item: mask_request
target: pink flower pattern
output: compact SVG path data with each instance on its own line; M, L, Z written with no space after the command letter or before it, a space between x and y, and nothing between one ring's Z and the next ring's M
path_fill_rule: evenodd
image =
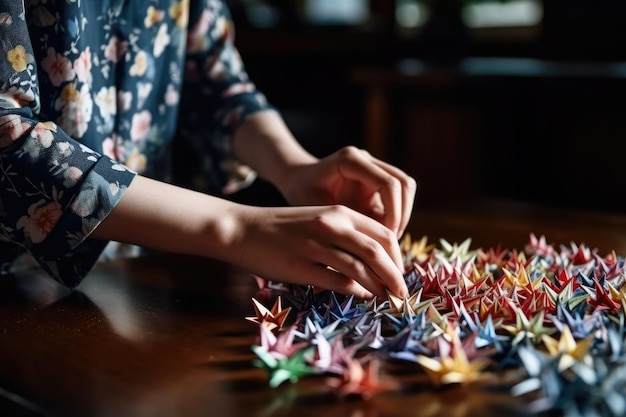
M47 51L47 56L41 61L41 65L48 75L53 86L57 87L66 81L71 81L75 76L75 72L69 59L58 53L51 47Z
M47 203L43 202L39 202L29 207L28 216L22 217L17 224L18 228L23 228L26 236L34 243L40 243L46 238L61 216L62 212L60 203L52 201Z
M249 80L233 42L233 28L225 0L132 0L124 9L87 7L85 1L26 2L25 15L22 1L0 0L4 37L0 49L0 70L8 81L0 90L0 204L6 213L0 220L5 237L27 249L54 278L70 286L76 285L88 272L107 243L87 237L120 200L137 172L162 180L170 178L168 157L173 139L189 141L189 169L196 170L216 192L232 190L234 185L245 184L251 170L233 158L230 143L235 128L251 113L270 108L264 97ZM197 96L192 102L183 86Z
M74 62L73 68L77 78L81 82L87 82L89 79L92 66L91 62L92 56L88 46L79 56Z

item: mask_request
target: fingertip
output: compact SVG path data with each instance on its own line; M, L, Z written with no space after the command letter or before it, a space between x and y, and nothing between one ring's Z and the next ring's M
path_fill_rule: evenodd
M352 294L356 299L361 300L368 301L374 299L376 296L374 294L367 292L365 293L360 293Z
M408 297L409 293L408 288L405 281L403 276L399 282L399 286L393 290L390 289L394 296L401 298L403 298Z
M399 291L395 294L394 294L395 296L400 298L403 299L407 297L408 297L408 290L405 285L405 287Z
M384 295L378 295L377 298L384 301L390 301L390 298L393 297L400 299L404 299L408 297L408 294L403 294L394 292L389 289Z
M356 297L365 300L370 300L377 296L376 294L359 282L348 277L340 273L336 273L343 278L342 279L346 280L344 283L345 287L337 290L340 292L346 294L352 294Z

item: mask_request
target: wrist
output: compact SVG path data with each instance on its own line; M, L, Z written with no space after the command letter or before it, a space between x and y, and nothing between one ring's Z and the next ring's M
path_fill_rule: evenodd
M275 179L270 180L288 201L293 194L302 183L301 179L302 177L302 173L309 167L317 163L317 158L298 161L286 161L281 167L276 169L281 173L275 176Z
M211 204L206 208L206 217L199 235L198 246L201 252L200 255L216 259L235 264L239 263L242 240L246 239L244 237L247 220L251 215L247 212L249 207L241 204L219 199L219 205Z
M273 112L266 111L256 113L248 118L237 130L233 139L233 149L239 159L254 169L260 177L272 183L282 192L291 177L301 168L315 163L318 159L305 150L296 140L280 116Z

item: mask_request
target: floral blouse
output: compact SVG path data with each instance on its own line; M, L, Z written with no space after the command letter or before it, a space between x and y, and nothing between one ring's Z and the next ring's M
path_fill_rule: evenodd
M254 173L235 159L231 151L230 138L241 121L254 112L271 108L248 77L233 43L234 28L223 0L0 0L0 259L5 267L21 252L28 251L52 277L69 286L77 285L97 260L107 242L90 239L89 235L116 205L137 173L161 180L174 181L198 189L226 192L233 191L254 177ZM172 170L173 159L182 161L183 172Z

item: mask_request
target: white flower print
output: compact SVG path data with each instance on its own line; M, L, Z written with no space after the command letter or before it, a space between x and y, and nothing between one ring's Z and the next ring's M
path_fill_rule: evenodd
M31 133L31 137L33 137L42 148L49 148L54 140L53 132L56 132L56 127L53 123L47 122L41 122L36 124Z
M70 156L72 153L73 147L70 143L66 142L60 142L56 144L57 148L58 151L61 156L66 157Z
M151 92L153 88L153 84L148 82L138 82L137 85L137 107L142 108L145 102L145 101Z
M160 25L155 41L153 51L154 56L157 58L161 55L171 40L170 36L168 33L168 27L166 23Z
M112 196L116 196L120 191L120 188L118 183L110 183L108 189L109 187L109 192Z
M83 188L72 203L71 206L72 211L79 217L84 218L91 215L95 210L97 206L97 195L96 191L92 188Z
M29 0L43 10L53 9L52 3L72 3L69 7L63 6L63 13L46 15L45 24L20 37L6 36L3 49L10 73L0 90L0 108L31 110L33 117L14 114L7 119L0 117L0 141L3 162L11 163L13 190L0 186L0 202L3 226L28 249L43 241L54 253L32 252L53 277L72 287L83 278L101 245L86 237L115 206L135 174L145 173L166 179L169 172L164 156L179 127L200 134L190 140L204 140L197 128L204 109L209 106L219 116L206 121L215 154L203 169L208 178L232 184L233 167L218 163L229 156L229 143L236 121L265 106L256 105L262 96L238 93L256 91L245 75L232 41L233 32L223 0L201 0L192 6L189 0L95 2L92 8L87 0ZM183 78L185 87L196 88L200 101L183 103ZM25 26L27 14L0 17L0 26L6 20ZM189 7L194 10L194 28L188 27ZM20 1L6 1L9 9L19 9ZM58 261L45 261L48 254L60 257ZM200 52L192 59L185 59L187 52ZM36 126L39 119L56 122ZM102 36L91 36L99 29L103 29ZM34 168L25 176L26 164Z
M112 170L120 172L125 171L130 171L130 168L122 164L118 163L117 164L113 164L111 168L112 168Z
M123 91L119 91L117 101L120 111L125 111L129 109L130 109L133 97L131 92Z
M152 115L148 110L144 110L140 112L133 115L132 119L132 123L130 133L131 140L135 141L139 141L144 139L147 137L150 130L152 121Z
M180 97L180 95L177 89L171 84L169 84L165 95L165 103L169 106L175 106L179 103Z
M74 186L81 180L83 176L83 171L76 167L70 167L64 171L64 176L65 180L63 184L65 187L70 188Z
M117 101L116 86L111 86L109 87L102 87L97 93L95 98L95 102L100 111L100 115L105 119L105 123L112 117L116 114L117 110Z
M83 144L81 143L79 143L79 146L81 150L83 153L92 154L96 154L96 152L91 149Z
M93 101L90 93L88 84L83 84L80 91L75 94L63 107L62 116L59 124L66 132L70 136L76 138L81 138L85 133L91 120L93 107Z

